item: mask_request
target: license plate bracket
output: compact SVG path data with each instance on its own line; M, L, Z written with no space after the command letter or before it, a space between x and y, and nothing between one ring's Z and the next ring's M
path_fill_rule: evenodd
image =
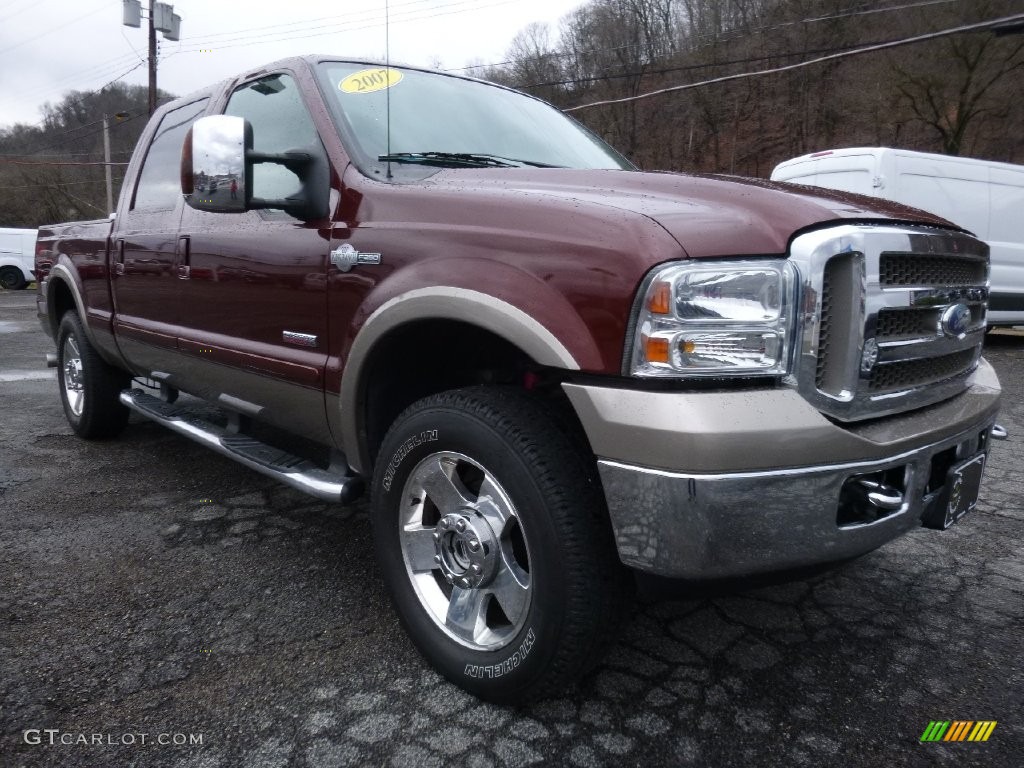
M945 529L956 523L975 508L977 504L987 454L982 453L974 456L950 468L947 473L945 483L926 523L933 527Z

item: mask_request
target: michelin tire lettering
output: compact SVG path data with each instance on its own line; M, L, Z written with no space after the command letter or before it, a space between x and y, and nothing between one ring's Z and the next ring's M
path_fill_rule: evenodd
M427 442L433 442L438 440L438 430L426 430L407 439L394 454L391 459L382 481L383 486L385 490L389 491L396 471L406 456L416 447Z
M466 664L464 671L465 675L472 678L487 678L492 679L508 674L518 667L526 658L535 643L535 635L531 627L521 645L512 655L499 664L482 666L478 665Z

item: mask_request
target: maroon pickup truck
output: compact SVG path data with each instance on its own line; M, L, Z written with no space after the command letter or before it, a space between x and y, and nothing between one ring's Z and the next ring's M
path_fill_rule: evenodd
M746 179L643 172L560 111L524 94L464 77L322 57L286 60L172 102L156 112L135 150L113 219L41 228L38 305L43 328L56 340L61 400L72 429L83 438L112 438L135 411L246 465L320 498L347 504L369 486L377 555L398 613L422 654L448 678L485 699L516 702L563 688L596 661L628 591L630 569L686 579L745 575L855 557L917 526L946 527L974 508L995 423L1001 389L981 354L989 289L986 245L943 220L876 200Z

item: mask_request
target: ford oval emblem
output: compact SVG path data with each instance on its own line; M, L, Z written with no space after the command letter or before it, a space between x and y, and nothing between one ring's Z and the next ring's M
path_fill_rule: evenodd
M942 314L940 322L940 327L945 335L956 338L962 338L966 333L971 321L971 311L969 307L963 303L959 303L954 305L949 306Z

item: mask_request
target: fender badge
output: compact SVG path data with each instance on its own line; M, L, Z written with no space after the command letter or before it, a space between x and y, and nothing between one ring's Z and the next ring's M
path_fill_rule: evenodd
M382 258L380 253L361 253L354 248L351 244L345 243L332 251L330 255L330 261L340 272L349 272L354 266L361 265L380 265Z

